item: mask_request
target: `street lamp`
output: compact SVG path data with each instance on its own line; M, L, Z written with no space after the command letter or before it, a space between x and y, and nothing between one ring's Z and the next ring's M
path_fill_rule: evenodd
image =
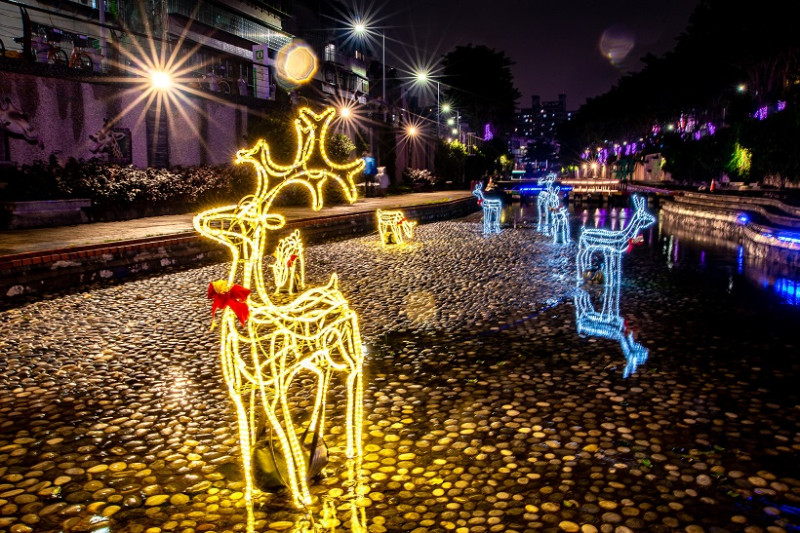
M440 126L440 82L437 80L432 80L426 71L416 72L415 76L417 80L423 83L427 83L429 81L433 81L436 83L437 93L437 111L436 115L437 119L437 137L441 137Z
M357 19L352 28L354 33L363 37L371 33L379 33L382 39L382 60L381 64L382 76L382 99L385 106L387 102L386 97L386 37L384 31L376 31L375 28L370 28L361 20Z

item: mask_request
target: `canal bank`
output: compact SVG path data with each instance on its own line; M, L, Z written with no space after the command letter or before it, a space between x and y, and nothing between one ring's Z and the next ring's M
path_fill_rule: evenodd
M800 208L769 198L760 198L694 193L686 193L662 204L660 215L663 228L668 231L677 230L702 234L708 237L735 242L742 246L746 257L763 262L784 265L791 268L800 268Z
M165 270L228 260L228 253L221 246L199 236L192 227L192 214L88 225L3 232L0 238L0 302L9 304L22 297L40 295L47 292L156 274ZM362 199L353 205L340 205L314 212L309 208L283 208L282 212L287 219L286 226L276 239L299 228L308 244L377 232L375 209L402 209L407 217L422 224L434 221L462 217L479 209L475 198L467 191L445 191L391 197Z

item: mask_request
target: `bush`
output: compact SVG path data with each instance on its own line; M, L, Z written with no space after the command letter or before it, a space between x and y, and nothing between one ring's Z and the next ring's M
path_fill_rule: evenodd
M8 199L17 201L80 198L92 199L93 211L100 212L127 211L138 208L168 212L186 212L202 207L235 202L243 196L252 192L255 186L253 169L249 165L237 166L203 166L169 169L138 169L134 167L102 164L96 161L78 161L71 158L62 168L52 156L48 162L39 162L10 169L5 176L8 182L5 192Z

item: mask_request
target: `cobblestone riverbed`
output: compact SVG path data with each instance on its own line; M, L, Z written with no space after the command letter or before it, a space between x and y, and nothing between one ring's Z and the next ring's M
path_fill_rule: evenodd
M364 458L356 467L343 459L341 387L331 391L330 462L313 486L314 504L306 510L293 509L285 493L264 493L256 505L257 531L289 531L309 526L348 531L352 514L363 515L368 531L459 532L797 531L800 526L800 415L796 314L745 289L732 291L727 273L667 267L656 238L624 257L620 312L650 357L628 378L622 378L625 361L619 342L576 334L574 246L554 245L529 227L507 228L499 235L483 237L476 216L418 227L415 243L398 249L382 249L375 235L307 248L307 281L318 286L338 271L340 288L358 314L366 348ZM226 265L214 265L83 292L55 296L0 312L0 532L225 532L246 530L235 417L222 381L206 289L209 281L226 276ZM337 510L322 521L326 501Z

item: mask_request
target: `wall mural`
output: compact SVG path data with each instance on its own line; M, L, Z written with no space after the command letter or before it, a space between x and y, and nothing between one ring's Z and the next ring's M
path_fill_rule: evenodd
M44 144L40 139L30 122L28 115L13 103L11 99L7 97L0 101L0 129L6 132L13 137L21 138L32 144L37 144L40 148L44 148Z
M103 127L95 133L88 136L92 143L89 148L93 154L107 154L109 162L124 165L131 164L132 158L132 152L131 133L129 128L113 128L109 127L108 120L106 119Z

